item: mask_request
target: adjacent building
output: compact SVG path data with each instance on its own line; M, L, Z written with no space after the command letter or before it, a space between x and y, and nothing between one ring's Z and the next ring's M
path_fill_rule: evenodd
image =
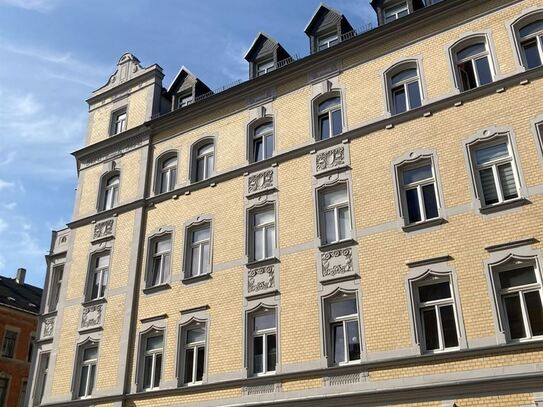
M259 33L246 55L249 80L214 92L184 66L169 87L163 86L164 73L159 65L144 67L132 53L123 54L108 82L89 97L89 126L84 146L74 153L79 178L73 218L66 229L53 233L29 403L36 406L364 406L543 406L543 3L539 0L373 0L379 27L356 30L341 12L321 4L304 30L309 40L307 57L294 56L269 34Z
M37 334L38 318L42 293L42 289L25 283L26 270L21 268L17 270L15 278L0 276L0 337L1 341L0 356L0 407L23 407L27 392L31 362L33 354L34 345Z

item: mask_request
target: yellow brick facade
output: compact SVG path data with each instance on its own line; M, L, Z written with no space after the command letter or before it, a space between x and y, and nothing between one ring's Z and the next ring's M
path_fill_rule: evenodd
M543 114L543 70L524 71L517 58L509 23L529 9L543 9L541 0L490 0L452 8L435 22L428 17L400 35L382 26L383 37L347 48L312 69L292 70L287 79L249 88L246 94L197 114L197 103L175 118L152 119L156 77L135 76L125 83L129 130L119 136L118 149L109 137L111 114L121 104L111 89L91 97L87 146L75 156L80 164L79 185L66 260L60 310L55 316L54 337L44 340L41 350L52 354L43 404L64 405L74 398L79 347L93 341L99 346L94 396L98 406L159 406L310 405L381 405L433 407L442 406L536 406L543 402L541 379L543 352L540 341L499 343L500 329L487 264L493 256L492 246L525 240L522 250L532 253L543 252L543 163L534 132L534 120ZM425 354L414 339L412 304L408 284L414 262L444 256L456 283L458 315L465 346L445 354ZM485 129L509 130L527 204L486 214L478 209L465 143ZM327 282L321 281L319 261L327 248L318 246L317 187L344 176L349 186L356 276ZM442 210L448 214L442 224L411 232L402 229L393 164L401 157L416 150L434 151ZM247 295L248 209L267 201L275 203L277 254L275 292L253 297ZM357 294L362 353L361 361L347 366L330 366L325 298L336 286ZM457 95L447 48L470 32L487 34L496 68L495 84L472 96ZM250 374L247 313L260 304L273 304L277 314L278 368L275 375L259 377ZM419 60L425 108L396 122L387 111L384 72L400 60ZM205 378L201 386L182 386L182 324L193 315L205 315L207 332ZM334 140L316 143L312 134L312 101L329 80L341 93L345 132ZM210 219L212 231L211 277L186 280L187 227L200 218ZM274 120L276 156L264 164L247 164L247 129L262 104ZM159 329L164 339L160 389L142 392L142 339L150 329ZM171 277L161 289L146 290L151 238L171 234ZM193 144L206 136L214 140L215 156L214 178L191 184L190 173ZM110 252L106 299L89 303L86 297L93 254ZM315 176L315 154L334 145L349 149L349 168L323 176ZM158 157L175 150L178 158L176 189L161 196L154 194ZM113 170L121 172L117 206L100 214L97 205L103 176ZM246 195L248 178L255 172L271 168L276 176L274 190L257 198ZM91 330L82 327L83 310L101 305L101 322ZM314 73L336 62L343 69L314 79ZM248 101L271 90L275 96L259 104Z

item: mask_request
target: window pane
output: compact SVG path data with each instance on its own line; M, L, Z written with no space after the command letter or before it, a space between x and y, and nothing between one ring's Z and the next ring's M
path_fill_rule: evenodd
M146 345L146 350L154 350L161 349L163 345L163 339L162 335L158 336L155 336L147 338Z
M193 248L192 247L191 258L191 265L190 276L193 276L198 275L199 271L200 247L201 246L197 246Z
M402 71L395 75L391 77L391 83L394 85L400 82L402 82L408 79L417 77L418 76L417 69L415 68L411 68Z
M429 185L422 186L422 192L424 201L424 205L427 219L431 219L435 218L439 216L434 183Z
M152 362L152 356L146 356L144 362L144 374L143 387L147 389L151 387L151 382Z
M253 358L253 362L254 372L257 373L262 373L263 371L263 338L262 336L258 336L253 339L253 351L254 355Z
M330 316L333 321L340 317L352 315L358 315L356 301L355 299L347 299L345 300L335 301L330 304Z
M275 313L271 311L269 311L259 315L255 316L254 319L254 330L258 332L259 331L276 328L275 327Z
M265 257L263 240L264 236L264 231L263 229L259 229L255 231L254 236L254 256L255 260L260 260L264 258Z
M266 258L270 258L274 255L275 243L275 228L267 228L266 231L266 252L265 254Z
M422 219L419 202L418 192L417 188L413 188L415 189L410 189L406 191L406 197L408 213L408 219L409 223L413 223L421 221Z
M205 348L203 347L199 347L197 351L197 356L196 377L196 381L202 381L203 377L205 362Z
M345 361L345 350L343 324L337 324L332 326L333 344L334 363L337 364Z
M425 165L409 170L403 171L403 181L405 185L433 178L432 165Z
M505 305L507 316L508 323L511 336L511 339L517 339L526 337L524 326L519 294L515 294L514 296L509 296L504 298Z
M273 130L273 123L271 122L267 123L266 123L260 126L255 129L255 135L257 136L261 136L266 133L272 132Z
M170 279L170 253L163 255L163 272L162 279L159 283L164 283L169 281Z
M478 70L479 83L480 85L484 85L492 82L493 81L490 67L488 57L484 57L476 60L477 72Z
M485 205L489 205L494 204L499 202L499 200L492 168L491 168L480 171L480 179L484 197Z
M477 87L477 83L474 69L472 61L466 61L468 62L460 63L458 66L459 71L461 80L462 90L466 91Z
M458 346L458 336L457 331L453 305L446 306L440 307L440 312L444 343L445 348L456 347Z
M451 298L450 284L449 281L435 284L421 286L418 290L419 292L419 298L420 302L426 302L439 300L444 299Z
M94 273L93 274L92 288L91 293L91 299L95 299L99 297L100 285L100 273L96 272Z
M538 336L543 335L543 310L541 300L541 296L539 291L532 291L524 294L525 301L531 328L532 332L532 336Z
M424 333L426 350L435 350L440 348L439 339L437 320L435 310L432 306L432 308L424 309L422 311L422 317Z
M83 357L83 361L88 361L93 360L97 358L98 348L96 347L92 347L84 350Z
M90 370L88 384L88 394L86 395L91 395L93 390L95 378L96 369L96 365L94 364L93 363L90 367Z
M319 105L319 110L318 108L319 113L321 113L335 107L340 105L340 101L341 102L339 97L336 97L328 99L320 104Z
M270 372L275 371L276 367L277 350L276 343L276 335L269 335L266 337L267 343L267 371Z
M198 154L199 156L202 155L213 153L214 148L212 143L210 143L203 146L198 150Z
M320 139L322 140L326 139L330 137L330 128L329 117L327 113L326 115L319 118L320 128Z
M526 285L530 284L537 283L536 275L533 267L528 267L520 268L499 273L499 277L501 288L504 289Z
M273 223L275 219L274 211L273 208L268 210L255 212L254 216L255 226L263 225L269 223Z
M102 271L102 276L101 287L99 295L100 297L104 297L105 295L105 290L107 286L108 274L108 270L106 269Z
M158 280L159 278L161 262L162 258L160 257L155 257L153 260L153 265L151 274L149 280L149 285L151 286L155 286L160 283L159 282Z
M349 208L347 207L343 207L338 209L339 215L339 240L343 240L348 238L350 234L350 229Z
M191 344L205 341L205 329L203 328L195 328L187 331L187 344Z
M253 149L254 159L256 161L261 161L263 158L263 146L262 139L260 138L254 140L254 151Z
M108 266L109 264L109 255L104 255L106 256L101 256L97 257L96 264L96 268L103 268Z
M162 356L161 354L157 354L155 360L155 368L154 383L154 387L157 388L160 386L161 375L162 363Z
M209 251L210 247L209 243L203 245L203 250L202 269L202 273L208 273L209 271L210 255Z
M347 192L345 188L338 189L328 190L323 194L323 202L325 207L336 205L343 203L347 201Z
M349 361L360 360L360 348L361 350L358 325L358 321L350 321L346 323L348 339L348 343Z
M199 242L208 240L210 236L210 231L209 227L204 227L206 228L202 228L194 229L193 234L193 242Z
M525 26L519 30L519 33L521 37L525 37L529 35L534 34L540 31L543 31L543 20L539 20Z
M214 160L214 156L212 155L210 156L208 156L206 162L207 166L206 177L211 177L213 174Z
M420 88L419 83L418 81L410 83L407 86L409 95L410 107L412 109L420 107L422 104Z
M394 90L393 89L393 93L394 113L398 114L407 111L407 105L406 100L405 89L402 85L401 87Z
M338 135L342 133L342 115L341 110L336 110L331 114L332 118L332 130L333 134L331 135L335 136Z
M331 211L326 211L324 215L325 231L325 237L326 243L329 243L337 241L339 239L336 235L335 222L336 224L335 213L332 209Z
M87 379L89 366L88 365L84 365L83 367L82 365L80 379L78 397L83 397L87 395L86 393Z
M462 60L482 53L486 52L486 48L484 43L479 43L467 47L458 52L457 55L458 60Z
M498 172L502 189L504 200L514 199L518 197L516 183L511 163L498 166Z
M501 144L494 145L484 148L478 149L476 152L476 161L478 165L485 164L500 158L508 157L509 153L507 143L499 143Z
M541 58L538 47L537 40L535 41L531 41L524 44L523 45L524 52L527 66L528 70L529 69L537 67L541 65Z
M264 137L265 143L265 151L264 158L268 158L272 157L274 149L273 140L273 136L271 135Z
M204 159L200 158L202 159L198 159L196 163L196 180L199 181L204 179Z
M185 361L184 382L187 383L192 383L193 381L193 374L194 352L194 348L190 348L185 350Z
M166 251L170 251L171 247L171 243L170 239L165 239L157 241L156 246L155 253L161 253Z

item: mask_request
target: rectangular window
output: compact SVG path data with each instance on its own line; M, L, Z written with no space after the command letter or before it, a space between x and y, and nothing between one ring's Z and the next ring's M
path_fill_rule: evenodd
M348 194L346 184L336 187L328 188L320 192L320 201L319 205L321 230L321 240L323 244L327 244L339 242L350 238L350 232L351 226Z
M454 300L452 294L451 286L449 280L445 280L437 281L434 278L424 281L417 286L415 296L417 303L420 334L422 340L421 344L423 349L429 352L457 348L459 344L459 338Z
M105 291L107 286L109 270L110 260L110 256L108 252L107 254L103 254L94 256L93 261L90 279L90 291L88 296L88 300L93 300L103 298L105 295Z
M189 260L187 274L186 272L186 277L195 277L211 273L210 272L210 251L211 231L211 227L210 223L205 223L205 224L191 227L189 231L190 247L188 253Z
M327 301L328 328L329 346L330 344L329 355L329 359L332 364L337 365L346 364L352 362L359 361L361 357L361 346L359 324L357 300L351 296L341 296Z
M143 353L143 379L142 384L143 390L148 391L158 389L160 385L162 367L163 347L163 337L162 333L155 332L155 333L149 335L144 338Z
M253 138L253 160L256 162L269 158L273 155L274 147L274 142L273 138L274 130L273 122L270 121L259 126L254 129Z
M481 42L465 47L456 53L458 74L461 82L461 90L466 91L493 82L493 75L490 63L490 55L485 42Z
M60 265L62 266L57 266L53 268L51 281L50 286L49 300L48 307L48 311L51 312L56 311L57 309L60 293L62 283L63 273L64 266Z
M0 406L5 406L5 403L7 396L9 381L7 378L0 378Z
M155 239L151 240L151 251L150 268L147 281L147 287L152 287L167 283L170 278L171 256L171 237L169 236Z
M519 192L517 174L510 143L507 139L501 138L499 140L473 149L473 159L475 164L478 181L478 186L483 206L490 206L496 204L505 202L519 198Z
M184 96L179 96L177 100L178 106L176 107L181 108L182 108L187 106L193 103L193 99L192 95L186 95Z
M339 43L339 36L337 32L333 32L333 33L326 34L322 36L317 39L317 47L318 51L320 51L331 47Z
M39 358L34 395L33 401L34 405L38 405L42 402L45 390L48 372L50 355L49 353L42 353Z
M252 361L252 370L255 375L262 375L275 373L277 360L277 326L275 309L267 309L251 316L251 324L252 330L251 339Z
M268 73L274 70L275 68L275 64L273 60L269 60L257 64L257 75L255 76L260 76Z
M98 346L91 346L93 347L88 347L81 350L81 355L79 361L78 389L77 398L86 398L91 396L94 386L95 381L98 350Z
M184 330L184 384L197 384L202 382L204 374L205 366L206 331L205 325L199 323Z
M250 216L251 220L251 256L251 260L256 261L264 260L274 257L276 245L275 230L275 211L273 205L257 209L252 211Z
M19 396L18 407L24 407L25 397L26 399L27 387L27 382L28 381L24 380L21 385L20 395ZM0 406L4 405L1 403L3 402L1 396L0 397Z
M413 224L437 218L439 217L439 207L436 178L431 160L424 160L415 164L411 164L400 169L400 175L402 202L404 217L407 224Z
M112 134L110 135L116 135L120 133L125 131L127 128L127 113L126 109L123 109L119 111L114 113L112 119L113 120L112 127Z
M402 2L402 3L396 5L385 9L384 12L384 19L385 23L388 23L405 16L409 14L408 4L406 2Z
M15 354L17 337L18 336L17 332L6 330L5 332L2 350L2 356L8 358L14 358Z

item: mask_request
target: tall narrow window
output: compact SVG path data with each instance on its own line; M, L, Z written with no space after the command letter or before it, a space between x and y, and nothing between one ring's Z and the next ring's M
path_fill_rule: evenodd
M390 77L390 86L391 91L390 95L392 104L392 110L393 114L397 114L420 107L422 104L421 89L418 69L415 67L411 68L405 69L395 74Z
M126 130L127 128L127 113L126 109L123 109L119 111L114 113L112 119L112 135L116 135Z
M487 84L493 82L493 75L490 58L490 54L486 41L482 41L477 43L469 45L461 49L455 53L457 74L460 85L462 91L470 90Z
M108 210L113 208L117 205L119 192L120 176L116 174L104 180L102 194L101 210Z
M350 238L350 231L351 227L350 218L349 201L347 189L347 185L341 185L337 187L327 188L321 191L319 195L320 225L321 241L325 244L335 243Z
M436 278L429 278L417 284L414 290L416 305L418 312L419 329L421 340L421 345L424 350L430 352L441 351L449 349L457 348L459 344L459 337L457 319L454 299L452 293L450 281L448 278L434 279Z
M5 378L0 378L0 406L5 406L5 404L7 396L9 381L9 379Z
M45 388L47 379L49 365L50 353L41 353L39 359L35 385L33 401L33 405L38 405L42 403L43 397L45 392Z
M163 347L163 332L155 331L144 337L143 352L143 369L142 386L143 390L148 391L160 388L160 384L162 369Z
M188 251L189 262L186 277L195 277L207 274L210 272L210 251L211 231L211 227L210 223L205 223L202 225L197 225L190 228L188 235L189 235L190 247Z
M328 328L327 334L329 347L328 352L331 364L340 365L359 361L361 357L361 345L357 299L353 296L344 295L327 300L326 305L326 309Z
M521 28L518 32L520 38L521 48L523 55L524 63L526 68L530 69L538 67L542 65L543 57L543 19L538 20L528 24Z
M171 155L164 159L159 161L159 169L158 184L157 193L163 193L171 191L175 188L177 171L178 162L177 155Z
M251 230L252 240L251 244L252 254L252 260L257 261L273 258L276 246L275 229L275 212L274 207L271 205L264 208L255 209L251 213Z
M251 335L252 370L255 375L262 375L274 373L276 369L277 359L277 323L275 310L271 309L266 309L251 315L251 326L252 330Z
M262 161L263 160L272 157L274 149L274 126L272 121L260 125L254 129L252 137L253 148L252 149L252 158L254 162Z
M4 335L4 339L2 349L2 356L8 358L14 358L15 355L16 345L18 333L10 330L6 330Z
M472 154L476 172L477 180L477 185L480 192L481 199L483 206L488 206L509 201L519 198L519 187L517 169L513 157L511 144L507 137L500 137L492 142L473 146Z
M206 179L212 176L214 171L214 143L209 143L202 146L196 150L195 165L195 174L194 181L201 181Z
M510 340L525 340L543 337L543 324L542 287L540 270L535 262L527 262L515 261L497 269L497 277L496 281L504 317L504 322Z
M400 18L408 15L409 11L407 2L402 2L394 6L390 7L389 7L384 10L384 22L387 23L391 22Z
M103 298L105 295L105 291L107 286L108 280L110 261L110 253L104 253L97 255L93 256L92 262L92 266L90 278L90 282L88 296L87 300L93 300Z
M339 43L339 34L335 31L330 33L321 36L317 38L317 50L320 51L331 47Z
M171 236L169 235L163 237L152 239L150 243L151 247L151 256L147 280L147 288L153 287L167 283L170 279L171 255Z
M18 407L24 407L25 397L26 399L27 387L28 383L27 380L23 380L21 386L20 394L19 396ZM2 400L0 395L0 405L2 405Z
M87 346L80 349L80 358L78 362L78 389L77 398L86 398L91 396L94 388L98 351L98 346Z
M184 348L183 352L184 358L184 377L183 382L186 384L197 384L202 382L204 374L205 366L206 336L206 329L205 324L197 323L184 330Z
M51 278L49 294L48 312L56 311L58 304L62 282L64 267L65 266L57 266L53 268Z
M255 76L261 76L270 72L274 70L275 68L275 64L273 60L268 60L258 63L257 63L256 67L257 75Z
M433 166L431 160L423 160L423 161L400 168L400 179L403 211L406 224L412 224L429 220L434 219L439 217L439 205L436 179Z
M342 133L342 117L341 100L339 96L328 99L318 104L318 114L317 118L318 132L318 139L321 140L327 139L331 137L336 136Z
M35 336L33 335L32 335L29 342L29 346L27 360L29 362L33 361L32 360L33 353L35 340Z

